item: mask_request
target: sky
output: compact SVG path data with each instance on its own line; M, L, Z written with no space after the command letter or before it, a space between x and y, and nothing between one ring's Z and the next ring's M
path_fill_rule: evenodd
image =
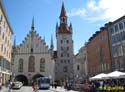
M6 11L9 21L14 33L13 38L13 40L16 36L16 45L17 45L21 44L24 39L31 29L32 19L34 15L35 27L35 29L43 39L45 37L46 44L50 47L51 35L53 35L54 47L55 51L56 49L56 35L55 31L56 23L58 22L59 25L59 18L61 10L62 2L63 1L66 11L68 19L68 24L72 23L73 29L74 50L74 54L76 54L81 47L84 46L84 43L87 42L90 37L97 31L99 31L100 27L103 27L105 23L108 23L109 21L113 21L125 15L125 0L8 0L3 0L4 7Z

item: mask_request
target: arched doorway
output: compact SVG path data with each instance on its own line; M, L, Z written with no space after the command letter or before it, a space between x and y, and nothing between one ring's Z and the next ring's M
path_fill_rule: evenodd
M15 81L19 81L23 83L23 85L28 85L28 80L26 76L24 75L17 75L14 80Z
M40 77L44 77L44 76L40 74L37 74L33 76L32 79L33 80L35 80Z

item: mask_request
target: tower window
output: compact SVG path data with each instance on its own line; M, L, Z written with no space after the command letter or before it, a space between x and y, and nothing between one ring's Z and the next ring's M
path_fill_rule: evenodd
M65 18L63 18L63 22L65 22Z
M68 63L70 63L70 60L68 60Z
M62 52L63 51L63 47L61 47Z
M31 48L31 53L33 53L33 48Z
M67 47L67 50L69 50L69 47Z
M79 65L77 65L77 69L79 72Z
M69 57L69 53L67 53L67 57Z
M63 67L63 72L68 72L68 67L66 66Z
M66 40L67 43L69 43L69 40Z
M62 45L63 41L63 40L60 41Z
M61 53L61 57L63 57L63 53Z

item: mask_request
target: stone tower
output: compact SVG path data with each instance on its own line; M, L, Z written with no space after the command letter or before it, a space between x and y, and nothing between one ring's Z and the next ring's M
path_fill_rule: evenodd
M68 25L67 22L67 17L64 5L64 3L62 3L62 5L61 12L59 17L60 21L60 22L59 26L57 22L56 27L56 31L57 47L57 55L56 66L55 70L56 80L64 80L62 81L69 79L71 79L73 76L73 47L72 32L72 24Z

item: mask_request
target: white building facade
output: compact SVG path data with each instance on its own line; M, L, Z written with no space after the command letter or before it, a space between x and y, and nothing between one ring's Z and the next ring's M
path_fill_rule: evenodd
M55 79L55 75L54 71L55 63L53 59L51 53L52 55L53 48L49 49L48 48L48 47L45 42L45 40L41 38L37 32L35 31L34 26L34 20L33 18L31 30L23 42L18 46L14 46L14 56L13 67L12 71L13 69L13 74L15 78L14 78L15 80L24 82L24 86L25 85L31 84L32 81L39 77L45 76L47 77L51 77L53 81ZM51 47L53 47L52 45Z
M77 79L82 80L86 79L88 74L87 71L87 58L86 47L84 46L82 47L81 47L78 53L78 54L75 55L74 58L73 68L74 72L74 79Z

